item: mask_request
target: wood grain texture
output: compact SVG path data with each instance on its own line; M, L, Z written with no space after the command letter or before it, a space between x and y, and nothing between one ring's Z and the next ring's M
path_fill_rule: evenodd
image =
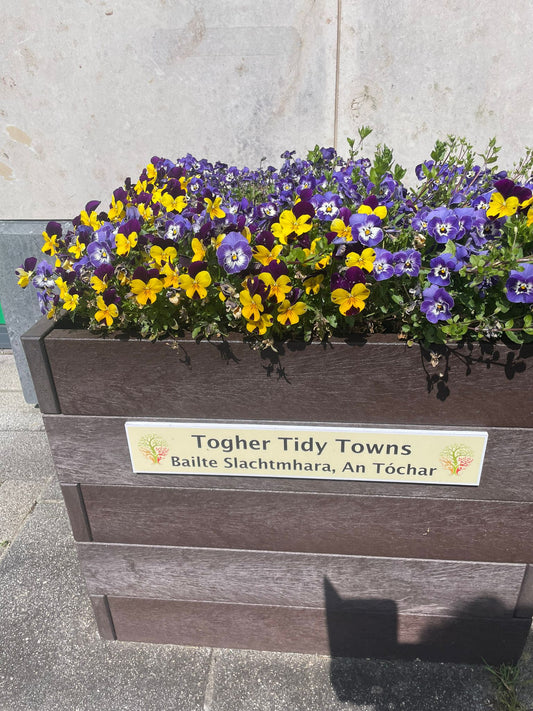
M126 419L134 420L138 418L48 415L43 417L59 479L63 483L83 483L137 486L152 486L186 488L208 488L306 492L411 497L515 501L533 502L533 477L530 472L533 459L533 430L514 428L487 428L488 440L484 466L479 487L451 486L320 480L209 476L161 476L133 474L124 426ZM356 422L352 426L364 426Z
M533 615L533 565L529 564L526 568L522 585L515 611L515 616L519 618L531 618Z
M512 617L525 571L524 565L459 562L294 553L87 543L78 543L78 550L89 593L131 597L324 608L326 586L333 586L342 601L349 599L351 607L357 608L360 600L365 601L365 609L369 609L372 598L378 612L383 599L392 600L398 605L398 611L413 614L454 614L459 606L470 605L475 612L469 616Z
M271 351L254 352L240 338L221 344L189 340L150 342L120 338L101 338L87 332L55 329L44 339L63 414L107 415L151 417L221 418L248 419L252 408L255 419L372 423L520 427L533 425L533 403L527 388L533 367L533 348L512 349L502 346L476 345L468 349L441 349L438 366L432 367L430 355L417 346L410 348L393 337L377 336L352 344L340 341L323 344L288 343L280 345L278 354ZM94 378L94 363L105 378ZM124 373L128 376L127 397L124 391Z
M21 336L21 341L28 364L41 412L46 413L56 413L60 412L56 391L44 342L44 337L54 329L54 323L44 317Z
M93 539L80 485L75 485L67 484L61 486L63 496L66 506L74 538L78 541L92 541Z
M533 541L529 535L533 518L533 504L425 499L295 493L132 487L84 486L82 490L93 538L97 542L155 545L188 546L359 555L524 563L533 561Z
M109 602L118 640L214 647L221 647L332 655L331 674L335 675L335 657L374 657L390 659L421 659L427 661L500 664L517 662L521 655L529 632L529 621L516 619L454 618L445 616L380 614L367 610L331 610L326 617L321 609L297 608L125 598L110 596Z
M102 638L108 640L116 640L117 638L107 597L104 595L92 595L90 599L95 617L99 633Z

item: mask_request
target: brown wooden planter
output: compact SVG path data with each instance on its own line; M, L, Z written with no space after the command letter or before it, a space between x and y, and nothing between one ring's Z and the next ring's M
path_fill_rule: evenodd
M533 615L533 476L531 470L533 447L533 355L531 349L489 345L458 349L439 348L433 355L388 336L372 337L366 343L285 344L277 354L253 351L238 338L223 344L179 340L154 343L122 337L100 338L87 332L56 328L42 320L22 338L101 636L111 639L317 653L338 656L373 656L497 663L516 660L521 653ZM488 431L485 461L479 487L232 476L133 474L123 423L133 420L202 421L397 426Z

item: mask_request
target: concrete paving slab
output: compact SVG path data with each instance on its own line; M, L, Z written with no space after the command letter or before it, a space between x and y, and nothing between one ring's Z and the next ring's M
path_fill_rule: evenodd
M1 350L0 353L0 390L21 390L21 385L14 357L11 351Z
M52 501L59 502L63 502L63 498L60 486L55 476L55 474L46 485L43 489L41 493L40 500L44 502L48 502Z
M486 711L493 708L491 701L493 697L490 676L482 666L368 660L332 659L324 657L231 650L215 650L205 707L205 711L259 711L289 709L293 711L343 710L364 711Z
M44 431L44 426L40 410L35 405L27 404L20 390L4 391L0 390L0 431L27 430L33 431L40 430Z
M123 711L202 711L211 653L209 649L108 642L99 639L88 599L80 575L73 542L63 504L39 503L29 518L21 533L0 562L0 710L5 711Z
M30 512L35 505L44 487L43 483L13 480L9 480L0 483L0 542L5 541L11 542L16 536ZM0 556L2 553L2 549L0 549Z
M42 480L48 480L56 474L52 459L46 433L41 431L33 431L29 432L13 430L14 431L0 431L0 481L12 479L37 481Z

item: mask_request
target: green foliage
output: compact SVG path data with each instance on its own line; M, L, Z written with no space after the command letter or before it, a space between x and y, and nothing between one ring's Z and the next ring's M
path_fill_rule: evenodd
M497 706L496 711L528 711L527 707L522 703L519 697L519 689L525 685L533 683L533 680L523 680L518 665L503 664L497 667L486 665L486 668L492 676L495 689Z

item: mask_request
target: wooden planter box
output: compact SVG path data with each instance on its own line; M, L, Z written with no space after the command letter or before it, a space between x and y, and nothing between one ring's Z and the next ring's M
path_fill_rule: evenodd
M489 346L458 350L441 349L438 362L418 347L409 348L390 336L372 337L367 343L286 344L278 354L253 351L238 339L222 345L189 340L150 342L120 338L100 338L83 331L62 330L43 320L24 335L23 341L77 545L81 564L101 635L108 639L316 653L337 656L373 656L497 663L519 659L529 629L533 610L533 478L531 467L533 448L533 359L531 350ZM489 433L480 486L456 486L235 476L134 474L123 424L133 420L171 422L205 420L475 430Z

